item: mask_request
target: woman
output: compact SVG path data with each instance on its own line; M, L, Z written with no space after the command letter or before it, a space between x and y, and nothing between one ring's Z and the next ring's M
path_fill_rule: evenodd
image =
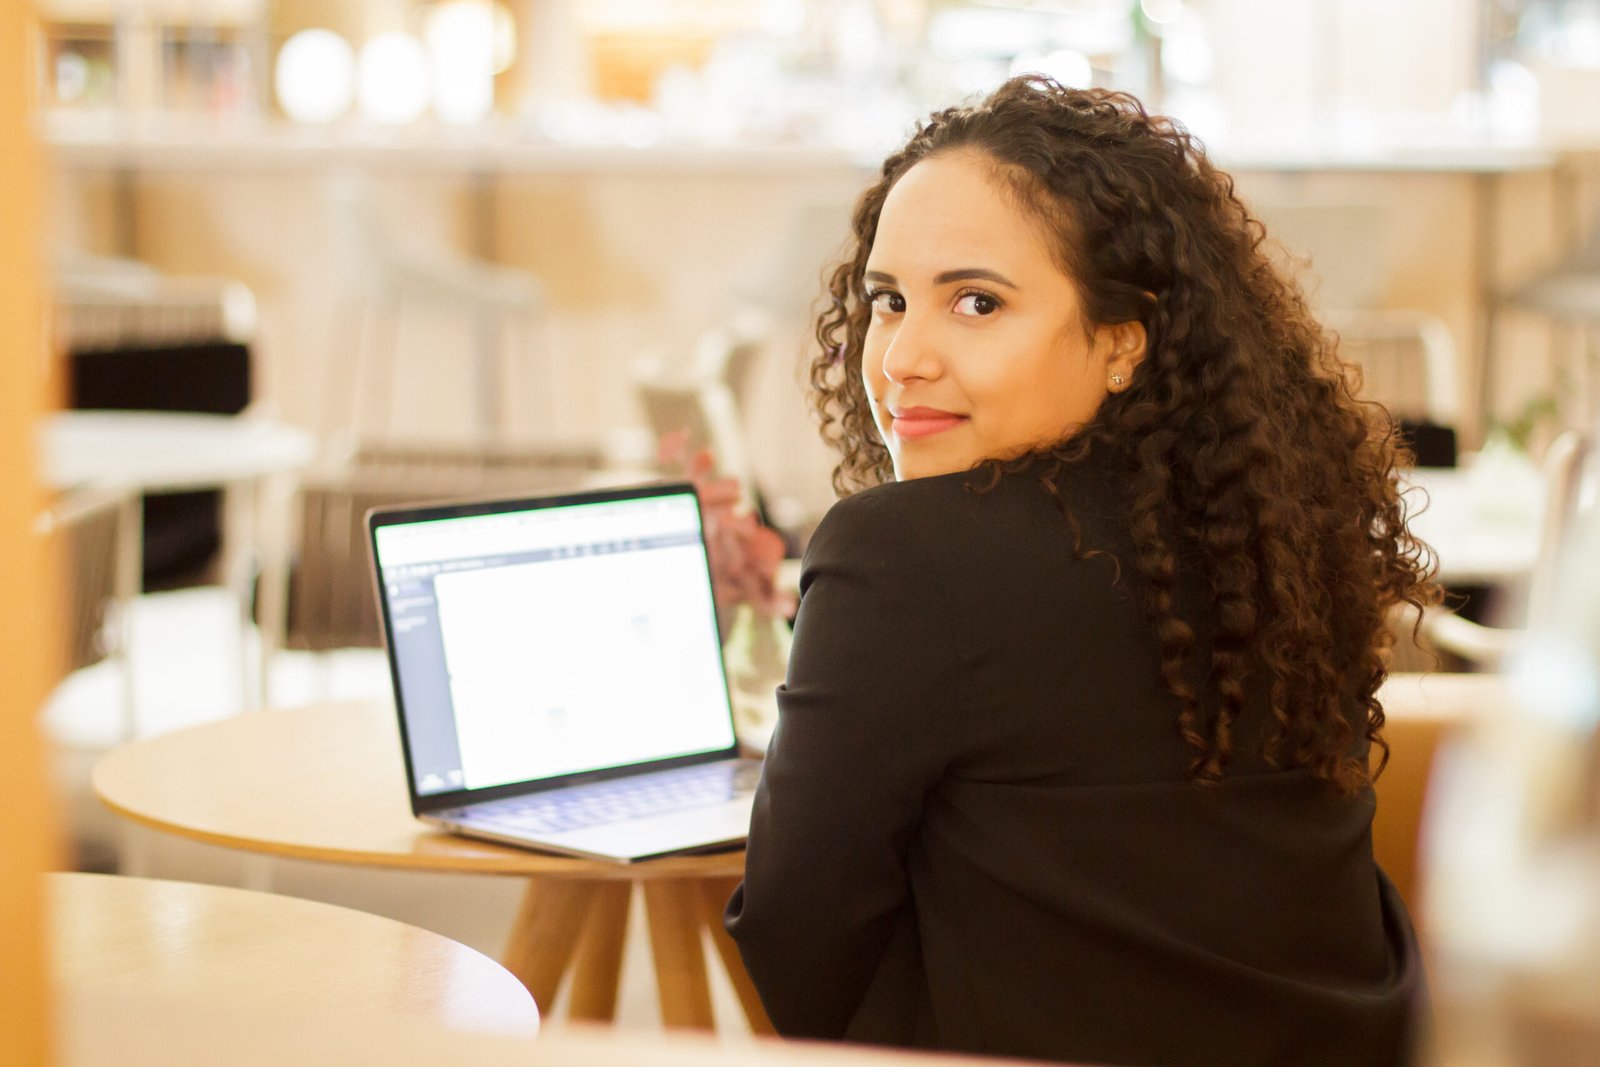
M1386 610L1433 597L1422 546L1407 534L1393 476L1399 453L1381 409L1355 401L1329 338L1262 252L1262 231L1189 135L1126 95L1014 78L978 106L940 111L889 160L854 212L855 252L833 273L812 378L825 433L844 453L834 480L843 494L810 543L780 719L755 805L745 881L728 906L728 923L777 1029L791 1035L1115 1064L1386 1064L1408 1059L1422 977L1404 907L1371 858L1371 763L1380 766Z

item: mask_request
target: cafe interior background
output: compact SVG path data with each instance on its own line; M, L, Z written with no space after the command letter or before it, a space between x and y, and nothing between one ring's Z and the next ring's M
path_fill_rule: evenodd
M1523 1062L1591 1062L1600 1047L1600 666L1594 438L1600 385L1600 0L750 0L40 0L15 15L6 78L27 81L12 146L38 209L6 250L46 295L38 335L50 353L23 447L39 488L31 523L7 544L40 545L56 563L36 618L48 620L48 694L7 713L40 730L53 867L268 890L388 916L498 957L518 912L520 878L371 869L251 855L135 825L97 798L93 768L128 746L244 716L321 703L389 698L358 524L364 507L410 499L624 484L683 472L659 443L683 430L786 542L781 584L834 493L802 391L809 314L857 193L917 116L1032 69L1074 85L1123 87L1186 125L1229 172L1378 398L1409 426L1419 455L1417 520L1455 597L1397 648L1389 838L1427 936L1441 1002L1472 1035L1507 997L1540 1004L1546 1060L1526 1058L1527 1019L1457 1049L1522 1048ZM759 737L783 635L757 605L742 606L728 646L741 726ZM614 1027L643 1034L662 1027L642 918L632 922ZM726 976L711 968L719 1035L748 1032Z

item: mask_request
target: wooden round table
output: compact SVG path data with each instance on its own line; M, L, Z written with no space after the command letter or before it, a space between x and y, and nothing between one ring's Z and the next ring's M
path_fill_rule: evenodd
M310 1009L417 1021L451 1030L534 1036L539 1029L539 1012L527 991L501 966L474 950L435 933L367 913L306 900L225 887L105 875L63 873L47 876L53 928L52 955L56 988L66 1002L122 995L192 1004L195 1009L245 1004L267 1013Z
M574 1019L610 1021L614 1014L631 894L637 884L644 897L663 1020L668 1027L711 1029L714 1025L701 932L709 932L754 1031L772 1032L735 946L721 926L722 907L743 873L743 851L663 859L625 865L560 857L450 835L421 823L410 812L395 711L387 701L361 701L252 713L120 747L103 758L92 772L95 792L111 809L135 822L199 841L276 856L376 867L521 876L530 880L502 961L548 1013L563 975L573 970L569 1012Z

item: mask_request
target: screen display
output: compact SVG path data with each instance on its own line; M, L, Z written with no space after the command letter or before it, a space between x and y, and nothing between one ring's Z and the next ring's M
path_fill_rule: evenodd
M734 740L697 502L687 493L379 526L374 541L391 623L391 642L419 796L536 780L730 748Z

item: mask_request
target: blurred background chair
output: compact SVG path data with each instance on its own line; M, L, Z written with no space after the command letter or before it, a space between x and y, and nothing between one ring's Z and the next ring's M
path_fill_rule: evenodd
M651 432L658 441L678 432L684 435L685 458L703 449L710 451L717 475L738 481L742 502L753 507L758 495L733 394L725 384L717 380L677 382L656 379L635 381L635 391Z
M135 564L133 560L119 560L121 525L133 511L125 494L95 490L68 494L55 501L40 518L40 531L55 544L65 587L65 654L61 664L61 681L102 664L116 672L111 716L97 716L91 721L48 720L57 789L74 830L69 841L79 870L112 870L116 861L116 831L112 819L88 788L88 768L102 755L130 735L133 724L132 668L126 657L127 604L120 603L124 578L118 568Z
M119 526L124 513L125 496L110 491L88 491L67 495L53 505L41 518L41 527L47 536L57 537L69 595L67 599L67 655L62 669L68 673L99 664L120 649L114 607L119 594L118 573Z
M252 290L238 279L207 275L173 275L134 259L93 255L70 247L56 250L53 275L57 335L67 355L68 404L78 409L167 411L236 415L252 405L252 347L257 327L257 304ZM143 502L143 589L170 588L206 582L221 541L220 496L215 490L150 495Z
M402 322L420 311L444 312L457 322L466 321L469 342L429 355L448 364L432 380L451 381L460 376L458 365L471 362L472 437L485 441L503 441L509 436L511 415L519 398L544 397L548 408L535 413L534 422L553 414L554 398L561 394L552 350L545 340L546 299L543 283L528 272L460 254L442 246L417 240L399 220L384 216L367 181L350 173L332 179L330 202L334 223L351 264L353 286L344 303L342 327L333 333L339 348L329 358L330 375L351 368L347 387L330 386L325 399L341 408L329 413L324 424L346 440L363 441L370 434L395 436L395 376L401 371Z
M683 433L685 459L704 449L710 453L717 475L737 481L743 504L755 510L759 519L784 537L788 557L801 554L811 524L801 503L764 492L752 458L749 404L751 386L770 350L772 318L755 307L743 307L699 336L686 370L674 372L658 354L647 354L634 362L634 391L651 435L658 443L672 434Z
M1594 436L1567 430L1552 443L1543 460L1546 497L1537 559L1528 581L1523 627L1511 628L1484 625L1442 608L1429 609L1424 616L1424 629L1431 644L1439 650L1459 657L1477 669L1498 670L1525 639L1526 631L1546 621L1559 592L1564 566L1571 562L1571 552L1594 551L1594 546L1578 546L1572 537L1584 495L1597 492Z
M703 332L697 340L693 355L691 376L695 381L720 383L728 390L734 405L736 415L742 420L748 416L752 390L760 365L771 345L772 329L770 316L753 307L741 307L716 326Z
M1324 322L1339 335L1341 357L1362 369L1362 396L1381 400L1396 419L1407 426L1420 466L1455 466L1454 430L1462 414L1460 372L1457 353L1447 325L1436 315L1416 310L1337 310L1324 313ZM1440 433L1448 433L1449 440L1440 439Z
M345 648L382 647L364 518L369 508L444 500L542 494L595 485L604 479L604 459L598 451L579 449L555 450L530 447L408 444L363 447L341 469L305 479L298 494L296 528L287 583L285 618L280 623L263 619L263 625L276 630L273 647L299 651L325 652Z

